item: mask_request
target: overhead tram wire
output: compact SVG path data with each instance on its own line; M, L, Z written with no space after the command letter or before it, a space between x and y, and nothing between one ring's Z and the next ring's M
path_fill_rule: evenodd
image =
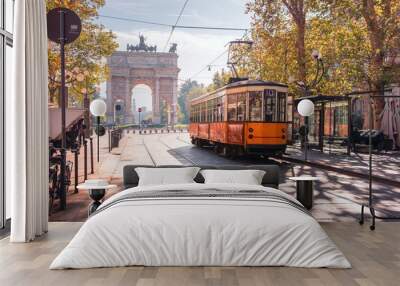
M197 77L197 76L205 70L211 65L227 53L228 53L229 49L229 48L222 51L224 52L220 54L216 57L209 63L206 65L200 70L194 74L190 77L187 79L190 80ZM245 32L241 38L242 39L244 39L248 33L249 32L246 28L245 31Z
M111 19L131 22L145 24L149 25L153 25L172 28L177 29L187 29L208 30L212 30L233 31L245 31L249 30L244 28L228 27L205 26L201 26L179 25L175 25L157 22L141 20L136 19L119 17L106 15L98 15L98 17Z
M182 7L177 19L175 23L176 24L171 27L171 30L166 43L163 50L165 52L171 38L176 26L178 23L188 2L190 0L185 0L184 5Z
M202 69L197 72L187 79L192 80L190 79L195 78L201 73L208 68L208 66L212 65L212 64L223 56L228 52L228 49L227 49L223 51L224 52L220 54L212 60L209 64L205 65Z

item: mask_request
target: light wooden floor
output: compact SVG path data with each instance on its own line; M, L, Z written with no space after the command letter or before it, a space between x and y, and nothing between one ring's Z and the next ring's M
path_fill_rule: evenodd
M50 230L48 234L32 243L26 244L10 244L7 238L0 241L0 286L30 285L82 286L93 285L129 285L144 286L165 285L169 286L192 285L223 285L230 286L241 285L245 286L278 285L379 285L385 286L400 285L400 223L396 222L387 223L379 222L376 231L372 232L368 229L368 225L360 226L356 223L341 223L335 222L321 224L354 266L351 270L329 269L309 269L278 267L135 267L81 270L48 270L49 264L73 236L80 227L81 223L58 223L50 223Z

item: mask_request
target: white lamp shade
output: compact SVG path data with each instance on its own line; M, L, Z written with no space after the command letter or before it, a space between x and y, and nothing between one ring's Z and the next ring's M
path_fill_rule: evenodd
M314 112L314 104L311 100L307 99L303 99L298 103L297 108L298 111L301 116L311 116Z
M312 57L316 59L319 58L320 54L319 51L314 49L312 52Z
M97 116L104 116L104 115L106 112L107 107L105 101L101 99L97 99L93 101L92 101L90 105L90 111L92 115Z

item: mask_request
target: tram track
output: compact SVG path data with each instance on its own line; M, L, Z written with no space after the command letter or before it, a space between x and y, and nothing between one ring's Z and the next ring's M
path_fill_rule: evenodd
M150 148L146 145L145 141L145 137L142 138L142 143L152 162L154 166L157 166L157 164L149 149Z
M168 152L175 154L175 158L180 161L178 158L182 158L190 163L190 165L197 165L197 163L190 159L186 156L182 154L177 152L170 146L163 141L160 136L157 136L158 141L163 145L168 148ZM184 142L183 140L180 140L179 139L178 136L175 138L179 140ZM185 143L187 143L186 141Z
M156 141L163 145L163 146L167 148L168 152L184 165L198 165L201 163L196 162L180 152L175 151L173 146L172 147L163 140L158 133ZM293 165L293 162L288 161L283 158L269 157L268 160L270 162L254 162L254 159L245 158L237 160L232 160L234 164L248 165L267 164L275 164L281 166L286 164ZM148 146L145 142L145 135L142 140L142 144L143 144L154 166L158 165L156 161L152 155ZM175 136L175 139L188 145L189 146L193 144L183 139L178 136ZM220 157L214 153L210 152L212 155ZM224 159L230 159L228 158L222 157Z

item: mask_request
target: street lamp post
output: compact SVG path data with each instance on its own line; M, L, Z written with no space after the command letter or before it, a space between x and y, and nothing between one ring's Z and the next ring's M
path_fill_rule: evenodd
M138 112L139 122L139 133L141 130L141 116L142 108L140 108L142 107L138 108Z
M305 119L304 145L305 149L305 161L307 161L308 143L308 117L312 115L314 112L314 104L311 100L307 99L304 99L300 101L297 106L297 109L300 115L304 117Z
M87 127L85 131L85 138L89 138L90 136L90 132L89 128L90 124L90 110L89 112L90 104L90 100L89 96L95 94L97 90L95 89L89 91L88 82L89 73L86 69L82 74L78 66L73 70L77 73L76 77L76 81L81 83L85 81L85 87L80 90L78 90L74 88L76 92L83 94L84 98L83 100L84 114L84 120L85 124Z
M66 150L67 146L66 137L66 110L67 106L66 102L67 98L66 89L65 53L65 45L73 42L79 37L81 30L81 21L78 15L73 11L66 8L58 7L51 10L47 13L47 34L49 39L53 42L60 44L60 81L61 115L61 155L60 178L61 182L60 191L60 210L66 209Z
M296 80L293 76L289 76L289 82L297 85L303 92L306 97L310 96L312 90L316 88L316 87L321 81L325 74L325 69L322 57L322 55L319 51L314 49L311 54L312 58L316 61L316 73L314 79L308 84L305 82ZM306 99L299 102L297 109L300 115L304 117L305 137L305 143L304 141L305 149L305 161L307 161L307 157L308 145L307 147L309 117L314 113L314 105L312 101Z
M302 81L297 80L292 76L289 77L289 82L292 83L296 84L299 88L303 90L305 96L310 96L311 94L311 90L315 88L321 81L323 77L325 74L325 69L322 57L322 54L317 50L313 50L311 54L312 58L316 61L316 73L314 79L308 84Z
M107 107L105 102L101 99L95 99L90 105L90 111L92 115L96 117L97 125L96 127L97 131L97 160L99 163L99 156L100 158L99 150L100 124L100 117L105 115Z

